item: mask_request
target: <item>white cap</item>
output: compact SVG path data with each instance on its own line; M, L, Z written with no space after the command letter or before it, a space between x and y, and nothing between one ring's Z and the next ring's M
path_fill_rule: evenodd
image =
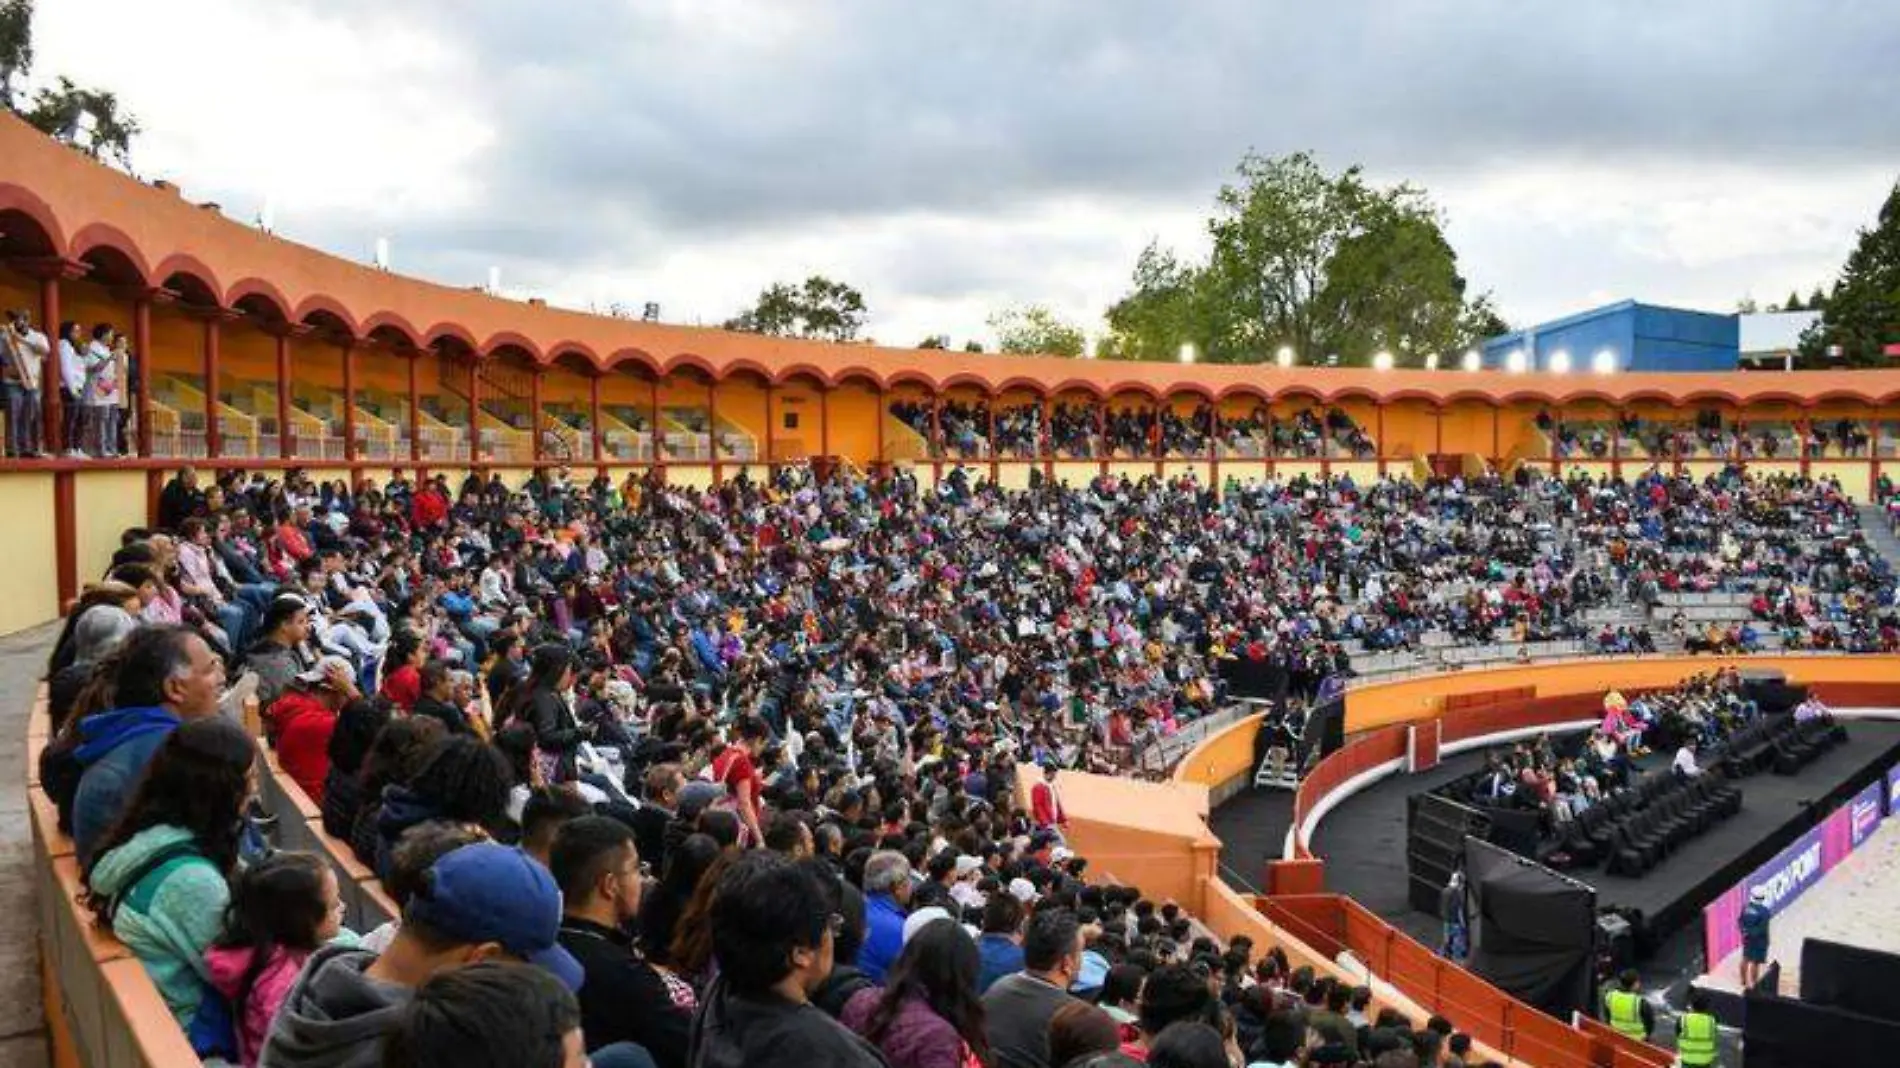
M349 661L338 655L325 655L319 659L313 667L297 676L300 682L310 685L321 685L327 683L335 672L346 678L354 678L355 672Z
M904 923L902 933L902 942L907 943L924 927L938 920L950 920L953 916L945 909L938 906L929 906L918 910L907 917Z
M1064 846L1056 846L1051 852L1051 858L1053 863L1059 864L1064 863L1073 858L1075 855L1072 850Z
M1009 893L1021 902L1026 904L1034 900L1037 895L1033 884L1025 878L1018 877L1012 880L1008 886Z
M959 855L955 861L955 873L959 878L977 871L981 869L983 865L981 858L969 855Z

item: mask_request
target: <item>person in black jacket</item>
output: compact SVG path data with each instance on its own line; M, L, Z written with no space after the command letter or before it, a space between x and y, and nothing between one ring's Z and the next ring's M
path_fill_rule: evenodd
M453 688L450 664L438 659L432 659L424 664L420 670L421 693L411 715L426 716L441 721L450 735L465 735L474 733L465 715L451 700Z
M649 964L635 946L627 926L638 913L643 890L643 865L630 828L607 816L583 816L565 823L556 836L549 858L551 870L564 895L564 912L558 941L580 961L586 977L580 995L583 1030L589 1053L618 1041L641 1045L659 1068L685 1068L694 1000L689 985Z
M194 516L202 516L206 511L206 497L198 485L197 473L194 468L188 466L180 469L177 475L164 486L160 493L158 505L158 527L171 532L178 530L184 519Z
M547 643L537 647L532 655L529 677L510 692L501 711L497 728L517 720L527 723L534 729L537 749L555 762L550 780L557 782L571 781L577 775L576 752L585 735L564 694L574 683L575 661L571 648L559 643Z

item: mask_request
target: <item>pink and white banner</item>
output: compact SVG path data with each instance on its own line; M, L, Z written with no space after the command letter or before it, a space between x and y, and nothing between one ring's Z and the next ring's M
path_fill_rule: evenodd
M1890 775L1870 785L1833 812L1771 860L1704 908L1706 966L1711 968L1742 946L1739 919L1754 887L1767 887L1767 903L1772 913L1779 914L1813 886L1869 836L1884 816L1889 783L1900 782Z

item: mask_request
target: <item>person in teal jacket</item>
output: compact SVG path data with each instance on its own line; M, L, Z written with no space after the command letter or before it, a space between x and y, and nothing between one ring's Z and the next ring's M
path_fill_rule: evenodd
M213 989L205 954L220 932L230 896L228 878L238 863L242 810L255 785L256 743L235 723L216 717L184 723L164 740L120 821L107 833L95 860L84 874L89 904L99 919L137 957L198 1053L236 1059L235 1038L227 1005Z

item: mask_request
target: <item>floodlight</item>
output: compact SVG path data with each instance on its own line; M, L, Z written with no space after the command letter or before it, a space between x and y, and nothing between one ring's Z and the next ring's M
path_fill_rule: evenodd
M1572 368L1572 360L1568 351L1564 349L1558 349L1550 355L1548 363L1548 370L1557 374L1568 374Z
M1373 368L1378 371L1391 371L1394 365L1394 357L1390 351L1381 350L1373 355L1372 362Z
M1602 375L1614 373L1617 368L1617 364L1615 352L1607 347L1595 353L1592 359L1592 368L1595 373Z
M1527 354L1523 348L1513 349L1507 356L1506 365L1507 371L1514 374L1524 373L1527 369L1528 363Z
M1283 369L1292 367L1296 361L1295 353L1292 347L1288 345L1281 345L1276 353L1275 360L1278 366Z
M1179 359L1182 364L1191 364L1195 362L1196 353L1194 344L1190 342L1186 342L1181 345L1179 352Z
M390 240L385 237L377 237L374 246L373 261L375 266L381 270L388 270L390 265Z
M1439 369L1440 358L1438 354L1434 352L1426 355L1424 359L1424 368L1429 371L1435 371Z
M499 266L490 266L488 270L488 283L487 287L488 291L491 295L498 294L501 288L501 270Z
M1482 356L1476 348L1465 351L1461 363L1463 369L1468 372L1474 372L1480 370L1482 365Z

